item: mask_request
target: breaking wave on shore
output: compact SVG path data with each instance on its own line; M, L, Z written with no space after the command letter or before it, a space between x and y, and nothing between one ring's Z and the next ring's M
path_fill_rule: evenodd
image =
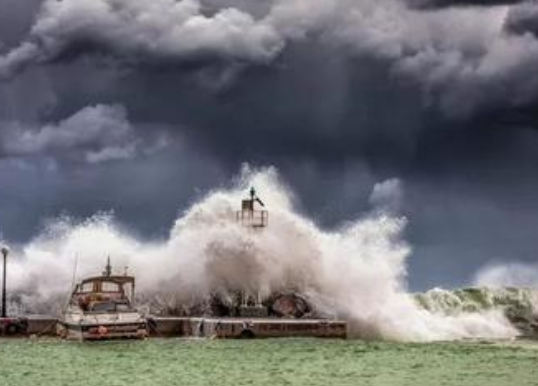
M436 314L450 316L457 316L463 314L481 314L501 311L508 320L518 329L520 333L532 335L538 333L538 290L529 288L501 287L477 287L449 291L437 288L424 293L415 294L414 299L422 308Z
M406 291L406 260L412 251L401 236L407 220L390 212L390 205L373 208L372 212L333 231L323 230L295 210L293 196L272 168L254 171L245 169L230 188L216 190L208 194L179 217L165 240L147 242L136 238L116 223L111 215L97 215L80 223L66 217L50 223L44 232L29 243L16 249L14 253L21 256L10 261L10 289L14 296L11 300L27 312L49 312L62 306L72 284L75 263L77 278L98 273L109 255L119 273L126 267L136 276L139 293L145 298L156 298L162 303L193 305L215 294L225 299L238 291L247 291L267 297L278 291L291 291L302 294L320 315L348 320L351 336L365 338L423 341L481 337L486 338L506 338L516 336L518 332L500 307L454 308L449 295L440 295L436 292L414 297ZM255 186L262 196L270 212L268 228L256 231L241 226L235 220L235 212L249 186Z

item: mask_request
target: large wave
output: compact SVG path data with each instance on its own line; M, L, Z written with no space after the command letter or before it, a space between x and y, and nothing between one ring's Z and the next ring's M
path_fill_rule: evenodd
M502 311L507 319L523 334L532 335L538 333L538 290L531 288L501 287L491 286L489 287L478 287L459 289L450 291L436 288L425 293L414 294L414 297L418 304L425 309L436 314L451 316L457 316L463 314L481 314Z
M293 196L272 168L254 171L245 169L231 187L211 192L178 218L167 239L148 242L133 236L116 223L111 215L98 215L79 223L66 218L51 223L43 233L13 253L22 257L11 258L10 287L24 311L48 312L62 303L70 289L75 263L78 277L97 273L109 255L118 271L126 267L137 276L139 293L143 296L152 296L178 304L193 304L215 294L225 297L239 290L256 292L265 297L276 291L294 290L306 296L319 312L349 321L350 334L355 337L400 340L438 340L474 337L498 338L515 336L517 332L501 310L493 309L474 311L463 310L457 314L443 313L421 305L406 291L406 260L412 250L401 236L407 220L380 208L333 231L322 230L295 209ZM256 186L270 210L270 224L266 229L255 231L241 226L235 220L235 212L249 186Z

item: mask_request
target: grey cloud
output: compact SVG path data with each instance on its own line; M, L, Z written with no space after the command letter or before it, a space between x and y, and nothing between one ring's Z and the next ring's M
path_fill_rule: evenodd
M50 124L40 127L30 127L26 124L11 122L4 123L0 137L3 157L19 158L39 156L58 157L68 157L72 159L81 159L90 163L97 163L115 160L133 158L140 150L140 141L127 118L126 110L121 106L96 105L84 108L73 115L55 124Z
M459 118L472 115L478 110L486 111L503 106L524 106L534 100L537 95L538 80L533 69L538 57L538 45L535 39L526 36L516 38L507 38L493 42L487 46L487 52L477 57L465 57L460 51L445 51L433 49L428 49L401 59L395 68L395 73L402 74L420 80L427 103L436 103L447 115Z
M393 74L398 78L414 81L423 91L424 103L439 107L447 116L459 118L472 115L477 111L491 109L507 103L523 105L536 97L536 76L532 68L538 57L538 40L528 36L510 36L504 32L504 21L509 7L454 8L432 11L420 11L409 9L400 2L384 1L367 8L348 9L345 19L345 27L336 31L337 38L358 54L375 56L392 63Z
M515 7L511 8L507 16L505 26L508 31L515 34L522 34L529 33L538 36L538 3L535 1L527 1Z
M3 78L10 78L31 64L40 54L40 49L35 43L25 42L15 49L9 52L4 56L0 58L0 80Z
M52 62L84 52L102 52L130 63L187 63L191 62L266 63L274 61L288 46L306 40L318 45L334 46L345 55L358 58L369 57L387 61L392 66L394 76L413 81L423 90L425 104L438 106L449 116L460 117L510 101L516 105L523 105L536 97L535 76L531 66L538 58L538 41L533 37L506 34L504 24L510 6L496 6L473 8L453 7L441 10L416 10L399 0L322 0L315 1L295 0L276 0L261 2L259 6L247 6L241 1L211 1L214 11L207 13L199 0L156 0L151 2L139 0L46 0L27 40L0 58L0 74L6 79L32 63ZM517 8L509 13L509 21L517 18Z
M234 8L225 8L210 16L204 16L199 0L155 0L150 2L141 0L46 0L32 29L27 41L12 50L0 59L0 75L7 78L33 63L54 61L79 45L94 49L110 52L129 61L169 61L202 60L207 57L228 60L244 60L256 62L264 62L271 59L282 47L280 36L266 23L257 21L249 14Z
M521 3L527 0L406 0L408 4L414 7L421 8L441 8L445 7L466 6L474 6L489 7L499 5L507 5Z
M440 108L447 116L460 119L508 103L519 106L529 103L537 96L537 78L533 69L538 57L538 40L531 36L513 36L505 33L505 20L512 8L508 6L455 7L439 10L416 10L397 0L371 1L335 0L315 3L310 8L302 1L277 2L267 18L277 31L290 40L314 37L320 43L335 46L337 52L356 59L358 63L369 57L387 62L395 78L413 82L422 89L425 105Z
M7 47L11 47L19 43L22 38L27 34L29 29L34 21L35 15L43 0L27 0L23 1L11 0L0 0L0 49L4 49Z

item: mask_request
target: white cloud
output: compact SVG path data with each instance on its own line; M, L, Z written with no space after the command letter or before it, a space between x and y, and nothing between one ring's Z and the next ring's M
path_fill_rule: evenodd
M42 156L56 158L64 157L81 160L92 163L98 163L113 160L132 158L139 152L139 140L133 128L127 118L127 112L121 105L97 105L84 108L73 115L57 123L46 125L42 127L32 127L18 123L6 123L0 137L2 141L2 150L5 156L22 158L32 156Z
M380 183L375 184L369 199L370 204L376 208L383 211L397 212L401 209L403 202L403 189L401 181L399 179L393 178Z

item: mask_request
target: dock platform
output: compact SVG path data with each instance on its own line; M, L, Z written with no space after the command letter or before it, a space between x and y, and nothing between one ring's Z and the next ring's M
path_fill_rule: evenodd
M205 337L228 339L249 338L307 337L326 338L336 338L345 339L347 335L347 323L343 321L310 319L255 318L205 318L201 317L195 318L163 318L155 317L150 319L150 326L154 327L155 333L170 336Z
M345 339L347 335L347 325L346 321L315 319L254 318L225 318L203 317L165 317L149 316L148 323L151 337L197 337L229 339L297 337L308 337ZM19 335L56 336L56 330L57 318L49 316L28 316L28 328L25 334Z

